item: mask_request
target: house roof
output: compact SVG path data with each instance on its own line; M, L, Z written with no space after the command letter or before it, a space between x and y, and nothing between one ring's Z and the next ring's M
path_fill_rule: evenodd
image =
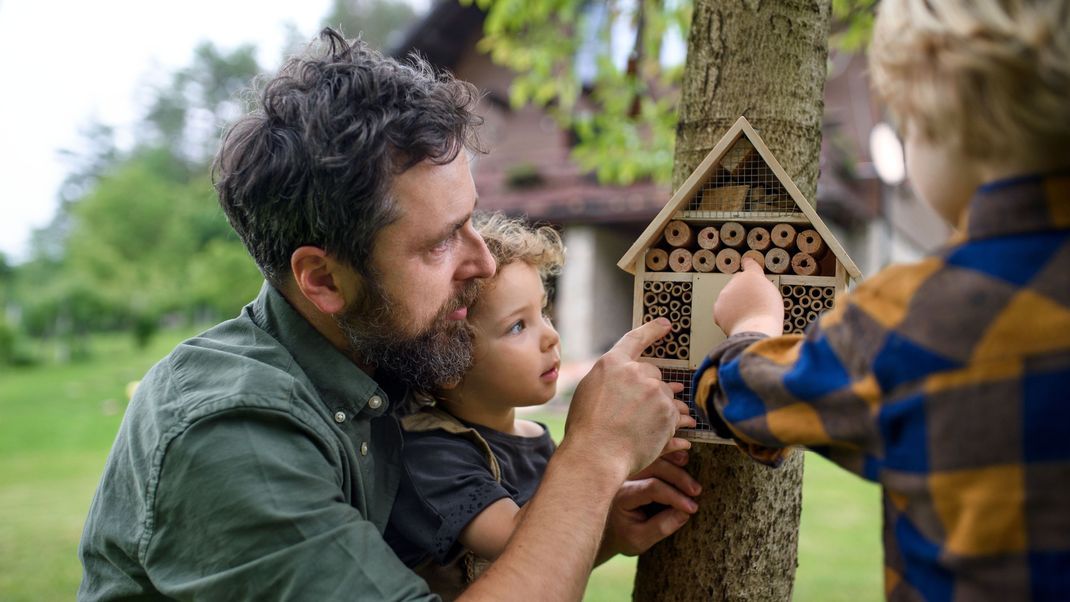
M679 212L690 208L692 203L699 199L699 209L705 211L708 194L714 190L725 191L736 187L708 186L711 182L728 175L722 164L737 147L736 142L745 136L757 154L757 158L751 153L736 157L736 166L742 169L762 169L761 160L775 179L774 184L779 184L777 192L786 193L793 206L777 206L775 216L786 209L789 213L800 212L821 236L851 277L855 279L861 279L861 272L817 213L814 207L809 203L745 117L741 116L679 188L618 263L620 268L630 273L635 273L635 266L644 251L655 244L669 221L675 218ZM726 206L718 207L716 213L732 218L745 217L751 211L742 211L743 201L740 197L739 206L728 210Z

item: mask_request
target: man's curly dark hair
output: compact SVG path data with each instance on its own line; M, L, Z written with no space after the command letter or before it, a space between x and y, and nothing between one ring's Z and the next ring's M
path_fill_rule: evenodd
M368 48L362 41L349 42L338 32L327 27L306 55L289 59L259 94L259 106L235 123L225 134L212 171L220 203L229 221L269 282L280 288L290 275L290 259L294 249L305 245L318 246L363 274L372 273L368 263L377 233L399 216L388 192L394 177L424 160L447 165L463 150L478 151L475 129L483 120L472 112L479 97L474 87L430 66L414 54L406 65Z

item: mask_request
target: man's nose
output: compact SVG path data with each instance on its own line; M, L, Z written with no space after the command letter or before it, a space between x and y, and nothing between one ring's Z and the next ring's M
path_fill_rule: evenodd
M465 242L467 254L458 270L457 280L468 280L474 278L489 278L494 275L497 267L495 261L483 239L470 224L465 227Z

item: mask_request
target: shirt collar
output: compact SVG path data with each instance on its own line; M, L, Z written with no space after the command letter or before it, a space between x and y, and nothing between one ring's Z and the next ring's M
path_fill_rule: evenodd
M1070 228L1070 170L1047 174L1036 174L995 181L981 186L970 201L966 218L966 238L976 239Z
M383 402L378 408L367 407L367 414L378 415L385 411L389 404L387 395L372 378L359 368L354 362L339 351L301 315L295 310L277 289L265 282L257 298L251 305L254 322L281 343L288 351L309 379L329 408L347 407L355 414L364 410L371 396L380 396Z

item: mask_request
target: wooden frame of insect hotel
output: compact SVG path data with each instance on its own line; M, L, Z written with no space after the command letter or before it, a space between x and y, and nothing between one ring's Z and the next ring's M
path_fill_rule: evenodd
M673 324L670 334L643 352L642 359L661 368L664 381L685 383L685 390L678 396L690 405L699 425L681 434L695 442L731 443L718 437L693 409L690 387L692 375L709 351L726 336L713 321L714 301L747 255L763 265L767 277L778 286L785 300L784 333L800 333L841 298L852 279L860 279L862 274L749 123L742 115L687 179L618 263L620 268L634 275L633 328L663 315Z

